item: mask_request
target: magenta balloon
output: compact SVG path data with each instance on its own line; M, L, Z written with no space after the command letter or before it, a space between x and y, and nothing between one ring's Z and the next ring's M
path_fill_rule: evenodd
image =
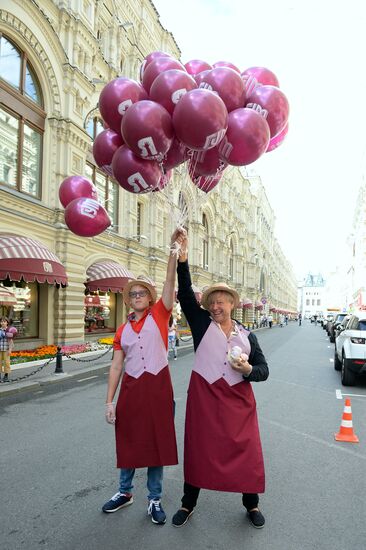
M244 107L246 97L244 85L242 78L236 71L228 67L217 67L206 74L199 86L201 88L210 89L217 92L226 105L228 112L238 108Z
M288 132L288 127L289 129L288 122L281 132L272 138L271 138L267 149L266 152L270 152L280 146L284 140Z
M193 173L199 176L212 176L216 175L218 171L224 169L222 168L228 164L222 161L219 155L218 145L210 150L204 151L195 152L192 156L190 160L189 165L190 173Z
M164 57L173 58L173 56L165 52L161 51L154 51L147 55L141 65L140 70L140 81L142 81L144 72L149 64L155 59L160 57Z
M144 159L161 161L172 145L174 133L171 116L164 107L154 101L144 100L133 105L129 108L122 121L121 130L124 141L133 152Z
M185 145L175 138L174 139L172 145L162 162L165 170L168 171L176 167L181 164L187 160L187 148Z
M271 131L271 137L275 136L282 131L288 121L289 113L289 103L284 93L279 88L268 85L256 87L247 99L246 107L256 110L265 116Z
M17 327L11 326L7 329L7 333L9 333L13 336L12 337L16 336L18 332L16 328Z
M175 69L171 69L159 74L153 83L150 89L150 99L160 104L172 115L176 105L184 93L198 87L194 78L185 72Z
M125 145L119 148L113 157L112 164L113 175L121 187L130 192L139 194L148 192L154 189L158 184L162 174L159 165L156 161L142 159L136 155Z
M213 64L213 68L222 67L227 67L232 69L238 73L240 74L240 72L239 68L230 62L224 61L219 61Z
M97 188L95 186L92 182L83 176L76 175L74 176L70 176L63 180L59 188L59 197L60 201L64 208L72 201L77 198L84 197L93 199L98 200Z
M221 140L225 134L228 122L228 114L224 103L218 95L208 90L202 89L197 89L186 93L181 99L177 105L173 114L173 123L177 138L183 143L193 150L206 150L215 147Z
M221 172L214 176L204 176L194 175L192 178L194 185L206 193L210 192L213 188L215 188L220 181L222 177L222 172Z
M99 109L102 117L109 127L118 133L120 133L120 128L122 119L125 113L132 104L144 99L147 99L147 94L141 84L128 78L121 77L113 80L104 87L100 95L99 102Z
M270 131L265 118L252 109L243 108L232 111L229 115L229 122L226 134L219 146L220 157L230 165L239 166L247 165L257 160L266 150L268 146L270 138Z
M103 171L109 175L112 175L111 165L113 156L117 149L124 143L121 135L111 129L107 129L99 133L95 139L93 143L93 153L94 159L96 163Z
M243 77L243 75L250 75L256 78L259 83L263 85L271 85L279 87L279 82L276 76L273 72L266 68L262 67L250 67L241 73Z
M192 75L194 76L203 71L212 69L212 66L208 63L204 61L196 59L187 62L184 66L188 74Z
M159 57L150 62L150 63L146 68L143 75L142 83L145 90L150 94L150 89L154 81L159 74L167 70L173 69L177 69L186 72L185 67L177 60L173 58L163 57Z
M65 209L65 222L69 229L75 234L84 237L92 237L100 234L108 228L111 224L111 220L107 212L103 206L93 199L82 197L73 200Z
M194 77L198 87L199 87L201 83L204 79L207 74L211 72L211 69L207 69L209 70L205 70L195 75Z

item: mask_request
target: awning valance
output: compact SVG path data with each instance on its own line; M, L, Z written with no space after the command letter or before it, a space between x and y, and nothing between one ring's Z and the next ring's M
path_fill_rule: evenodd
M19 281L22 279L27 282L36 282L43 283L67 285L67 277L66 272L58 257L43 244L38 241L31 238L19 236L11 234L0 234L0 280L4 280L8 278L13 281Z
M84 283L88 291L95 291L99 290L103 292L113 291L114 292L122 292L123 288L129 279L134 279L135 275L120 264L116 262L111 261L109 262L100 262L92 264L87 270L87 281Z

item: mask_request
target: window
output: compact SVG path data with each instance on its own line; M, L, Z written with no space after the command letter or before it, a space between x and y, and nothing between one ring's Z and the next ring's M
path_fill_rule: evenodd
M118 185L114 180L114 179L104 173L94 162L92 155L89 157L90 161L86 165L85 172L87 177L93 181L97 188L98 192L98 199L100 202L106 209L112 221L113 226L117 227L118 221ZM86 129L90 137L94 140L97 135L104 129L103 124L100 118L95 117L90 119L87 124Z
M209 259L208 248L208 225L207 218L205 214L203 214L202 218L203 232L204 230L203 241L203 247L202 262L202 266L204 270L208 270Z
M317 299L317 306L320 306L321 304L321 300L319 299Z
M306 299L306 306L309 306L310 304L310 300L308 299Z
M0 183L4 184L35 197L41 198L41 181L42 147L45 120L46 114L43 109L43 99L41 89L35 73L25 53L6 37L0 34Z

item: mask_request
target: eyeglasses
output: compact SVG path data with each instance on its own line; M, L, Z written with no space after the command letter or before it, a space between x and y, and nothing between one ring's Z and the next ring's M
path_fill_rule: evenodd
M129 297L131 298L144 297L148 295L148 291L147 290L143 290L141 291L135 291L129 292Z

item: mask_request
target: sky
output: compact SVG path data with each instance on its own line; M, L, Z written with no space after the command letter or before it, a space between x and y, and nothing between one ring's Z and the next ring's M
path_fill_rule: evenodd
M254 66L267 67L275 73L290 103L289 134L281 146L247 167L249 172L260 175L276 217L275 235L300 280L309 272L327 274L340 264L347 236L352 232L353 215L360 186L364 183L366 168L366 0L262 0L256 3L245 0L186 0L179 4L171 0L153 0L163 27L172 33L181 51L181 59L183 64L192 59L203 59L211 64L219 60L231 61L242 70Z

